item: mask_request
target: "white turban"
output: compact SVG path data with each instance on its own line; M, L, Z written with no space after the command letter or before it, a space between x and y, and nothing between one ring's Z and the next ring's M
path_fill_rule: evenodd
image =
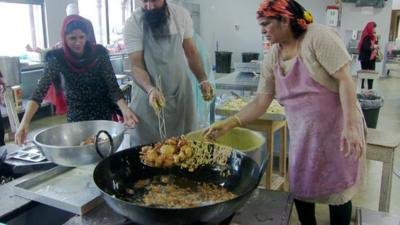
M74 3L69 3L71 4L68 4L66 8L66 12L67 16L72 15L79 15L79 9L78 5Z
M182 6L183 0L168 0L169 3L171 3Z

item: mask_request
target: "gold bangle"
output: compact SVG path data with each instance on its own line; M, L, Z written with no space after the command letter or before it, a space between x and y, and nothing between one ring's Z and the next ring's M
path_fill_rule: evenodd
M242 127L242 122L238 116L236 115L232 116L236 119L240 127L241 125Z

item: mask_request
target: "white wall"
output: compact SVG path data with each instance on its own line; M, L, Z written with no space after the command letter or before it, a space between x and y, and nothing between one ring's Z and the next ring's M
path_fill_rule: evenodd
M219 50L232 51L233 53L233 62L237 62L241 61L241 52L262 52L262 39L260 29L256 20L256 11L263 0L185 0L186 2L190 2L200 4L201 8L201 35L210 50L211 55L214 55L217 39L219 44ZM321 0L315 1L303 0L299 0L299 3L303 5L306 9L312 12L315 21L319 23L325 23L325 10L327 5L335 3L333 0ZM239 30L235 30L235 25L239 25Z
M399 10L400 8L400 0L393 0L393 4L392 9L397 10Z
M255 13L262 0L186 0L184 1L200 4L201 24L201 35L208 47L212 56L216 48L216 41L219 40L219 50L233 51L233 62L241 61L241 52L261 52L262 40L259 27L257 24ZM344 38L345 31L355 29L362 30L366 24L372 19L378 24L377 32L381 35L382 39L381 45L384 46L388 41L390 28L390 24L392 5L393 0L387 0L384 8L374 8L374 15L361 15L361 8L355 7L355 3L343 3L341 25L338 30ZM325 24L326 6L334 4L335 0L320 0L316 1L302 0L297 1L313 14L315 23ZM377 71L382 71L382 66L380 62L377 66ZM239 25L239 30L235 31L235 25Z
M53 45L61 40L60 38L60 34L62 23L64 19L66 16L66 6L70 3L77 3L77 0L45 0L45 10L47 26L47 35L49 46L53 46Z
M201 36L206 43L211 55L214 55L217 39L218 41L220 51L233 51L232 62L241 62L241 52L257 52L262 53L262 39L260 29L256 20L256 11L263 0L185 0L185 2L200 4L201 24ZM321 0L315 1L303 0L299 0L299 3L302 4L305 8L313 13L314 20L320 23L325 23L325 10L326 6L333 3L333 0ZM239 30L235 30L235 25L239 25Z
M237 62L241 61L241 52L262 52L262 39L261 32L256 20L256 11L262 0L186 0L186 2L190 2L200 4L200 23L201 35L210 51L210 54L214 56L214 52L216 49L216 45L217 39L219 44L219 51L229 51L233 52L232 58L232 62ZM238 30L235 29L235 25L238 25Z
M327 5L334 5L334 1L332 0L320 0L316 1L304 0L297 0L305 9L311 12L314 18L314 21L321 24L325 24L326 19L326 13L325 13Z
M212 56L213 56L216 49L216 42L218 41L220 51L232 51L233 55L232 62L241 62L241 52L262 52L262 39L259 27L256 20L256 11L262 0L184 0L187 2L195 3L200 5L201 17L200 22L201 35L205 42ZM344 36L346 30L362 30L369 21L373 20L378 24L377 31L382 37L381 46L385 46L388 41L389 37L391 13L393 0L387 0L384 8L374 8L374 15L361 15L361 8L355 7L355 3L343 3L341 22L339 32ZM48 38L50 46L60 41L60 31L62 22L66 15L65 9L68 3L77 3L77 0L45 0L46 15L48 27ZM312 12L315 22L324 24L326 6L334 3L334 0L320 0L316 1L302 0L298 0L306 9ZM382 66L380 62L377 66L377 71L382 71ZM238 29L234 28L236 24Z

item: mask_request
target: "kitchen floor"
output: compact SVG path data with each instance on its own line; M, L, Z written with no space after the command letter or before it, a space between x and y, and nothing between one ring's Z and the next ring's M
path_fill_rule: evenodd
M385 130L390 132L399 133L400 129L400 78L394 77L379 80L379 82L381 93L385 101L383 108L381 108L377 129ZM364 190L355 196L353 200L353 206L366 208L374 210L378 209L380 183L382 164L374 161L368 161L368 173L367 184ZM393 175L391 200L390 213L394 215L400 216L400 177ZM31 130L33 131L56 124L62 123L66 121L65 116L56 116L33 121L31 125ZM327 205L317 205L316 210L317 220L319 225L329 225L329 214ZM294 206L292 215L291 224L296 225L300 224L297 218L297 213ZM395 167L400 173L400 152L397 152L395 159Z

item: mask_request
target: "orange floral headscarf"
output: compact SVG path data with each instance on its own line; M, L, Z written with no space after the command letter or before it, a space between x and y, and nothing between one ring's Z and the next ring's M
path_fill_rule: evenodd
M307 26L313 22L313 18L311 13L303 8L300 4L293 0L265 0L261 3L257 13L257 18L266 17L278 17L278 16L287 18L292 20L296 20L296 21L305 31L307 28Z

